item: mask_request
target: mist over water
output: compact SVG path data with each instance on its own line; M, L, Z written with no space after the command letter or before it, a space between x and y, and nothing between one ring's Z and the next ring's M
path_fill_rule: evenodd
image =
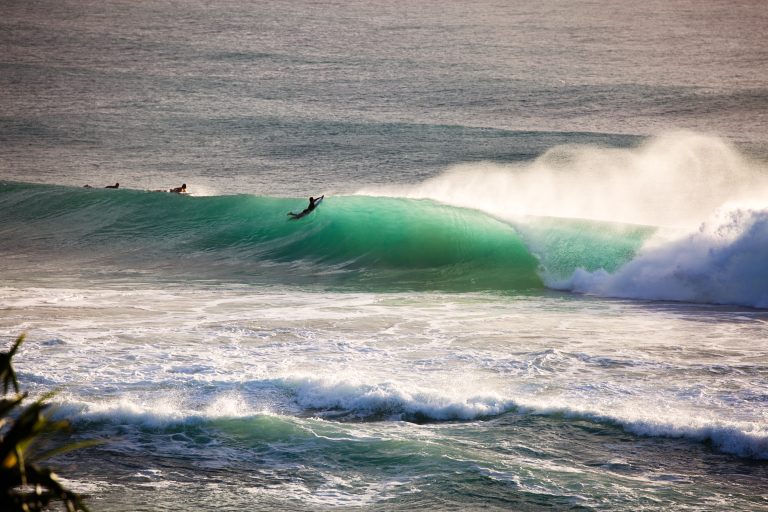
M595 220L662 227L690 228L699 225L722 207L733 208L765 205L768 201L768 167L763 163L751 160L723 139L716 136L690 132L677 132L655 137L634 148L608 148L577 144L553 147L531 162L508 164L486 162L456 166L442 174L417 185L363 189L359 193L373 193L431 199L458 206L480 210L507 219L528 215Z

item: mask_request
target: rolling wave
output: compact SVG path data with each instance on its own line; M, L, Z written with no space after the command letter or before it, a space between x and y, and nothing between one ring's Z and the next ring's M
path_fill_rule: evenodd
M133 190L99 190L14 183L0 184L0 209L4 217L2 250L40 255L75 258L83 269L109 265L144 269L164 275L306 284L372 286L378 289L521 290L542 288L542 264L567 274L578 268L612 268L629 259L647 234L644 230L618 231L606 228L607 224L540 219L516 225L474 210L443 205L427 200L356 196L329 197L312 215L297 221L288 219L286 212L303 208L305 199L247 196L187 197Z
M548 153L528 167L460 168L410 188L361 192L358 196L330 196L312 215L294 222L285 213L303 209L306 199L243 195L194 197L136 190L106 190L0 182L0 250L23 271L43 276L48 272L112 273L137 272L163 279L192 279L375 290L522 291L547 288L610 297L768 307L768 275L764 262L768 257L765 201L768 179L760 166L747 161L723 142L700 136L686 135L657 139L640 148L626 150L574 149L564 161ZM657 182L670 185L655 194ZM666 163L661 171L654 166L659 161ZM667 217L668 225L656 228Z
M458 165L437 176L414 185L396 185L363 189L361 194L428 199L455 206L478 210L513 223L531 252L541 261L539 273L547 287L609 297L768 307L768 232L765 227L768 214L768 168L763 161L750 158L727 141L712 135L681 131L653 137L636 147L616 149L586 145L569 145L554 147L533 161L511 164L484 162ZM523 215L527 220L519 224L516 220ZM542 225L543 218L550 219L547 226Z
M223 421L239 421L252 437L269 438L289 429L290 436L304 430L301 425L304 420L324 419L332 430L334 425L363 422L400 421L415 423L470 421L490 421L507 414L517 414L572 421L586 420L598 424L615 426L627 432L640 436L687 439L696 442L709 443L719 451L742 457L763 460L768 459L768 430L760 422L725 419L711 413L698 413L655 405L640 409L633 403L608 408L597 401L590 404L558 398L544 398L504 395L493 391L477 394L464 394L392 382L365 383L305 376L273 379L259 383L289 394L300 409L298 418L291 411L273 412L263 408L253 408L241 397L224 395L200 408L191 408L176 401L178 397L156 403L146 402L138 403L129 399L101 402L70 401L59 406L57 415L75 418L76 423L96 422L113 425L133 425L147 429L172 429L177 426L219 424Z

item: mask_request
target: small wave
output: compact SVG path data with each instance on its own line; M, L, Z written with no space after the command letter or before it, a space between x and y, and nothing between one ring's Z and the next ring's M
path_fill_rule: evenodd
M680 438L711 444L715 450L745 458L768 459L768 426L757 421L733 420L718 417L715 412L689 411L679 407L649 407L634 403L615 404L609 408L598 405L589 406L563 399L551 398L511 397L491 391L447 391L392 382L369 383L304 376L267 380L267 386L281 389L292 397L297 407L291 411L273 412L267 408L250 406L240 395L222 394L206 404L191 407L177 397L147 401L124 398L95 403L72 400L66 401L57 408L57 416L67 417L76 422L93 422L120 425L130 425L149 430L200 427L225 421L230 428L251 430L255 421L259 425L263 436L304 429L294 416L312 417L333 421L405 421L414 423L489 420L508 413L561 417L617 426L629 433L652 437Z
M317 411L343 411L348 415L376 419L385 418L412 421L442 421L487 419L510 412L543 415L554 415L616 425L628 432L643 436L683 438L698 442L708 442L722 452L749 458L768 459L768 427L754 422L731 421L714 418L703 418L694 413L640 413L634 407L618 408L611 412L566 403L506 397L495 393L453 394L431 389L415 389L389 382L371 385L324 379L304 378L285 381L286 385L294 390L297 401L302 407Z
M698 442L706 442L722 452L748 458L768 459L768 427L754 422L732 421L715 418L703 418L694 413L665 414L639 413L633 407L618 408L611 412L564 403L505 397L495 393L452 395L437 390L425 389L414 389L388 382L373 385L309 378L287 380L285 384L294 390L298 404L321 415L330 412L370 419L395 419L420 422L488 419L510 412L581 419L618 426L628 432L641 436L683 438Z
M568 418L583 419L599 423L616 425L626 431L637 435L653 437L682 438L697 442L710 443L713 447L722 452L747 458L768 459L768 425L756 422L734 421L705 417L692 413L653 410L636 407L617 408L610 412L555 401L549 402L537 402L529 401L518 403L518 410L525 413L545 415L558 415Z
M343 415L347 417L400 419L408 421L467 420L496 416L515 408L515 403L494 393L475 394L463 396L450 395L437 390L425 389L412 389L406 386L391 382L369 384L309 378L298 378L286 380L286 385L295 392L296 401L301 407L324 414Z

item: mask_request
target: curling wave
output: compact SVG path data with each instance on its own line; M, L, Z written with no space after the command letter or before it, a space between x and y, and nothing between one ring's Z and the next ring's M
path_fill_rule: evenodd
M130 190L85 190L52 186L6 183L0 184L0 209L6 221L0 248L10 253L48 255L55 249L58 256L76 260L78 269L98 269L108 266L133 268L169 276L306 284L363 286L376 289L501 290L522 290L542 288L541 265L567 273L579 268L613 268L629 260L650 231L641 229L618 229L608 223L561 221L554 219L533 219L525 223L506 222L478 211L439 204L428 200L351 196L329 197L313 214L301 220L289 220L285 212L302 208L305 200L270 197L238 196L184 197Z

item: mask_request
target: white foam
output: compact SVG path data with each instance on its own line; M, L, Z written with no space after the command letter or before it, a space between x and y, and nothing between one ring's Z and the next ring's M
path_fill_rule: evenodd
M175 393L168 394L155 394L150 398L123 396L119 398L98 401L70 398L57 405L56 417L67 417L74 420L101 421L119 424L127 424L140 425L146 428L164 428L170 426L190 423L195 424L214 419L228 419L250 417L269 413L263 410L258 410L248 407L242 397L233 393L223 393L217 396L209 403L201 407L194 407L187 398Z
M725 420L708 413L687 410L678 406L665 406L661 404L636 403L630 402L609 408L598 405L587 406L569 403L560 399L520 401L520 409L530 413L547 415L558 414L573 418L582 418L598 422L615 424L632 433L645 436L658 437L684 438L699 442L709 442L720 451L739 456L760 459L768 459L768 425L763 422Z
M341 409L355 412L362 415L422 415L426 417L439 420L462 419L466 420L497 415L514 408L514 403L493 392L479 393L456 391L452 393L444 390L417 387L392 381L374 384L329 378L304 377L287 379L286 384L294 390L297 402L303 407L313 409Z
M544 278L551 287L598 295L628 298L655 299L724 304L733 304L764 308L768 305L768 210L734 209L722 208L695 231L668 243L655 243L645 249L634 259L612 274L602 270L590 273L580 268L564 283Z
M565 299L559 294L543 297L507 297L492 295L274 293L248 288L137 289L133 290L0 289L0 293L38 305L28 310L7 311L5 334L11 340L22 321L31 326L17 363L23 387L40 394L54 387L67 390L54 398L63 404L60 414L83 422L94 435L125 425L127 431L204 424L217 419L261 417L267 409L305 427L307 414L330 418L380 420L477 420L517 410L543 414L565 414L613 423L638 434L705 440L730 453L766 458L759 342L764 312L725 313L711 323L709 309L691 321L688 307L663 313L631 303ZM747 226L765 222L763 211L741 209L730 231L727 213L699 233L722 232L725 248L755 232ZM72 296L77 307L62 299L53 316L44 298ZM647 401L636 408L621 405L633 397ZM379 422L363 422L361 429L377 429ZM648 417L640 417L632 410L647 408ZM54 337L66 341L63 345L47 343ZM401 423L384 422L388 430ZM656 402L670 404L662 410Z
M213 187L208 184L202 184L198 183L189 187L188 195L196 197L201 197L218 196L222 194L218 189Z

